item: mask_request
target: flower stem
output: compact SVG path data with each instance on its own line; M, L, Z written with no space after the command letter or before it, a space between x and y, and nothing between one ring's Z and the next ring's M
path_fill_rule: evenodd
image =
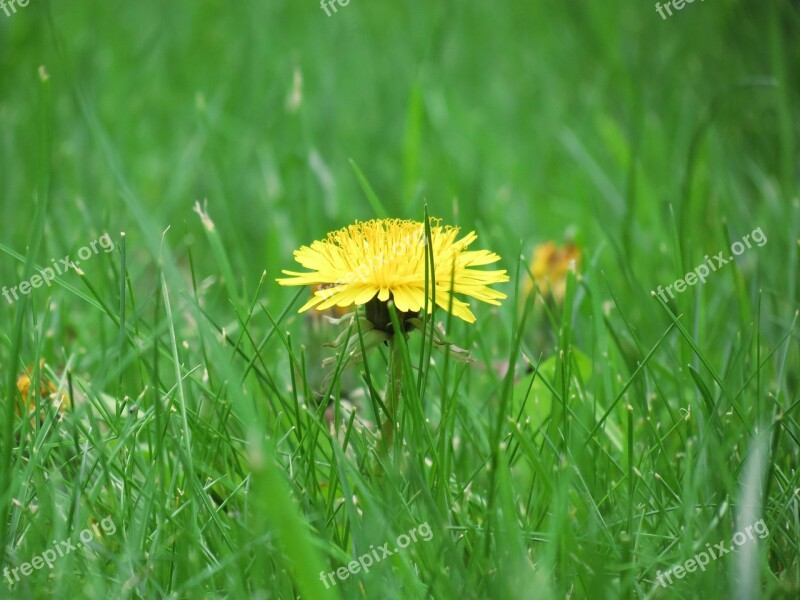
M388 341L390 351L389 358L386 396L386 403L388 414L382 429L387 448L391 446L397 425L397 420L399 403L402 385L402 359L398 343L393 335Z

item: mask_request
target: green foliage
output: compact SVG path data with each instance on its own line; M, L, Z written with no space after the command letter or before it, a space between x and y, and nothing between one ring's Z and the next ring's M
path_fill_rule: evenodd
M353 0L328 18L317 3L294 0L32 3L0 21L0 286L12 288L108 231L116 246L12 302L0 295L0 537L4 569L19 566L110 516L117 528L0 591L2 598L796 598L800 592L798 260L800 233L798 172L800 13L789 0L694 2L666 21L647 3L370 2ZM503 307L477 306L474 326L437 312L448 342L434 345L415 330L391 352L379 343L360 364L347 364L340 348L328 348L343 328L296 312L307 293L277 286L281 269L294 269L292 251L354 221L381 215L424 220L425 212L480 235L474 246L498 252L512 278ZM562 301L524 296L534 245L574 238L584 258ZM651 296L760 226L768 239L673 298ZM770 532L662 588L658 576L761 519ZM425 524L432 533L334 585L324 576ZM73 405L63 413L31 385L32 416L25 420L16 377L43 360L42 373ZM398 428L389 445L379 433L385 417L390 353L403 364ZM447 354L448 344L469 350L473 363Z

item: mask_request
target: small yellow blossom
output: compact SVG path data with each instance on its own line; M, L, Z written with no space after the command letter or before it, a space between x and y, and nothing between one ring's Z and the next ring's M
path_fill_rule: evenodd
M39 394L42 404L49 401L58 406L60 412L64 412L72 404L69 395L63 391L59 394L56 386L43 374L44 360L40 364L40 377ZM31 379L33 368L32 366L18 377L16 384L24 404L28 409L29 414L35 411L35 401L30 395Z
M549 241L534 248L531 270L533 281L528 280L525 286L525 295L529 294L533 287L534 280L544 296L550 295L557 301L562 301L565 293L567 271L577 272L581 259L581 251L573 244L569 243L562 247L557 247L554 242Z

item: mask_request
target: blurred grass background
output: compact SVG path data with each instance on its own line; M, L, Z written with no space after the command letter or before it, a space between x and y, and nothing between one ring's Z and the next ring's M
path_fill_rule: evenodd
M663 21L650 3L492 3L353 0L329 18L315 2L100 2L77 3L33 2L0 23L0 285L16 286L29 272L13 251L41 266L110 231L119 252L98 257L22 303L0 303L4 405L16 397L11 384L25 367L46 359L53 380L76 397L76 410L59 425L52 410L44 425L16 420L4 439L5 565L17 565L86 523L113 514L119 531L102 553L32 575L10 593L13 597L267 598L358 597L715 597L718 593L792 598L800 588L797 452L798 304L798 2L697 1ZM479 308L476 326L453 323L447 333L480 359L474 369L440 361L422 399L425 415L409 411L408 461L381 478L371 465L370 434L354 433L355 458L338 446L321 416L299 410L313 396L289 365L308 353L308 381L319 381L317 344L338 332L316 332L288 306L295 294L273 281L292 262L292 250L356 220L379 216L363 191L352 164L361 169L390 216L421 219L424 211L479 234L476 246L499 252L515 283L519 257L546 240L575 239L584 253L582 280L550 319L540 310L519 330L512 284L502 309ZM694 555L693 541L716 542L733 534L743 472L761 431L770 437L759 483L772 536L748 565L727 558L665 591L654 586L655 573ZM434 543L415 545L389 568L324 589L317 576L426 520L434 527ZM759 226L770 240L664 307L649 295ZM500 361L522 364L521 352L549 369L531 388L548 402L522 406L527 379L511 390L491 368ZM342 391L358 404L366 393L356 370ZM736 585L736 574L756 574L757 588ZM209 232L195 208L198 201L215 225ZM533 423L513 433L520 413ZM497 450L498 438L518 450ZM425 416L437 440L430 446Z

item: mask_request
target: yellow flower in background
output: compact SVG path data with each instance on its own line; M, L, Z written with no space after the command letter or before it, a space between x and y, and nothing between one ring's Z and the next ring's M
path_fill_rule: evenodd
M334 307L371 304L374 312L381 313L390 297L400 313L415 315L425 307L425 271L426 249L424 223L409 220L391 219L378 219L357 223L328 234L327 240L317 241L294 252L295 260L310 272L283 271L288 277L276 280L283 286L316 286L313 296L298 312L303 312L313 308L321 311ZM487 250L467 251L467 247L478 238L474 231L457 240L459 228L439 225L440 221L432 218L430 223L432 252L435 270L435 299L432 290L428 290L428 312L432 310L432 302L447 311L452 303L452 314L470 323L476 320L467 302L456 298L455 294L468 296L497 306L507 295L488 287L493 284L510 281L505 270L484 271L474 268L494 263L501 259L498 255ZM376 298L381 307L369 302Z
M62 391L59 395L57 387L43 374L44 360L40 364L39 394L42 403L49 401L58 406L60 412L64 412L71 404L69 395ZM16 384L22 398L23 404L27 407L29 414L35 410L35 400L30 396L31 378L34 367L31 366L22 374L18 378Z
M551 240L534 248L531 270L533 280L528 279L525 288L525 296L532 290L534 280L536 282L543 295L551 295L556 301L562 301L565 293L567 271L577 272L581 259L581 251L573 244L569 243L559 248Z

